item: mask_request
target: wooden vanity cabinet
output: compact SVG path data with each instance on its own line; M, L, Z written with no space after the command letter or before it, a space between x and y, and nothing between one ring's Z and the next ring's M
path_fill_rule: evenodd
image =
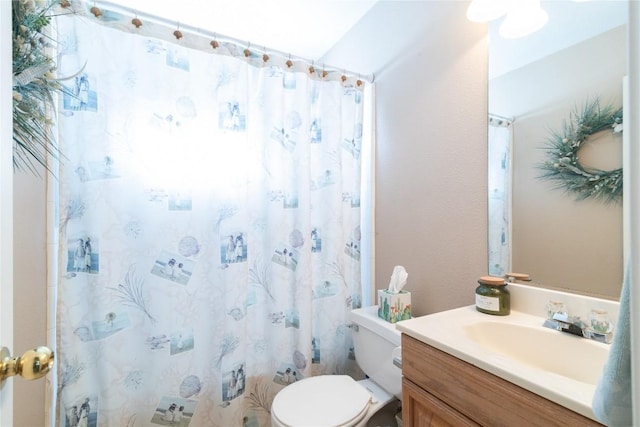
M402 356L403 388L402 407L403 427L430 427L461 426L514 427L537 426L543 427L602 426L594 420L590 419L446 353L405 334L402 334Z

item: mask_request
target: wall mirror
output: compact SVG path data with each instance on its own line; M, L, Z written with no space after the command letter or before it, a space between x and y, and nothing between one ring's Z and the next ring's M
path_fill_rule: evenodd
M589 102L599 100L601 106L611 105L623 107L623 79L626 73L628 1L585 1L555 0L542 2L542 7L549 13L549 20L543 29L522 38L506 40L498 35L500 20L489 23L489 180L489 206L505 204L507 215L490 208L489 273L498 275L508 271L527 273L532 277L532 284L613 299L619 298L623 274L623 203L605 203L599 200L578 200L549 181L540 178L541 171L536 167L546 159L546 142L553 131L562 131L564 122ZM605 131L592 136L579 152L581 165L609 171L622 165L622 134ZM496 185L494 176L501 173L500 168L510 162L511 168L505 188L503 184ZM492 154L492 145L505 137L511 139L507 150ZM502 266L495 259L507 259ZM503 224L497 233L496 223Z

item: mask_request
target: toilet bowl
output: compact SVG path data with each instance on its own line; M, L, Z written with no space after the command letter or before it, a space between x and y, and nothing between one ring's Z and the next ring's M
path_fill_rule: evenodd
M312 426L335 427L359 427L366 426L368 420L382 408L392 401L401 398L401 369L393 363L393 357L399 358L400 332L395 329L395 325L380 319L377 315L377 306L353 310L350 315L353 333L354 350L356 362L369 378L358 381L346 375L324 375L306 378L285 387L274 398L271 409L271 421L273 427L308 427Z

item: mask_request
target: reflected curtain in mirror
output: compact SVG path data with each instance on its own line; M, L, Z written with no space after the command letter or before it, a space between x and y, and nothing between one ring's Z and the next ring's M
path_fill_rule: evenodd
M511 158L512 130L512 120L490 114L488 129L488 187L489 191L488 210L489 274L495 276L502 276L511 269L511 180L512 163Z

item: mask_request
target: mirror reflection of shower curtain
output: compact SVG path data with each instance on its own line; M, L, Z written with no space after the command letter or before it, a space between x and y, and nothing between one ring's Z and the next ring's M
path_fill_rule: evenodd
M511 270L511 196L512 174L512 129L511 120L491 115L489 116L488 137L488 231L489 274L495 276L502 276Z
M59 16L58 33L64 48L60 55L60 73L65 76L87 64L74 81L64 82L75 95L61 99L59 123L61 151L66 155L58 173L59 223L57 294L57 425L115 426L154 425L191 426L268 426L273 395L288 384L317 374L359 374L353 355L348 312L361 305L361 251L360 198L364 91L339 81L313 79L308 74L245 59L214 53L207 41L203 51L141 33L152 23L131 34L82 17ZM123 15L109 14L109 18L124 28L130 23Z

